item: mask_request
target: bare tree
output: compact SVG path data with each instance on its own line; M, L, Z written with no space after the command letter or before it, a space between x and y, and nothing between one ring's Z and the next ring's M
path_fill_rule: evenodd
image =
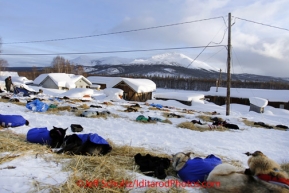
M65 60L63 57L59 56L58 56L54 58L51 64L51 68L52 67L54 72L60 73L64 72Z
M80 75L82 75L84 73L84 69L82 65L77 65L75 68L75 74Z
M32 71L33 81L35 79L38 74L37 73L37 67L35 66L32 67Z

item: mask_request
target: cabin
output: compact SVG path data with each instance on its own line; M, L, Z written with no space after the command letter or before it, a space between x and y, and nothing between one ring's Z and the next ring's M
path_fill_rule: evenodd
M230 91L230 103L233 103L246 105L250 106L250 102L249 98L252 97L257 97L265 99L268 101L267 105L276 108L286 109L289 110L289 90L280 90L260 89L238 88L231 88ZM216 87L211 87L209 91L205 93L205 99L218 105L224 105L226 104L227 88L221 87L218 88L218 91L216 91Z
M47 88L63 90L68 90L74 88L89 88L92 83L82 75L78 75L62 73L49 73L47 74L42 74L37 77L33 82L33 85L38 86L42 86L43 88Z
M116 77L108 83L107 87L112 88L117 88L123 90L123 99L129 101L135 101L144 102L152 99L152 92L156 90L156 84L152 81L148 79L140 79L126 78Z
M115 78L117 77L110 77L94 76L88 76L87 79L92 83L91 88L103 89L107 88L107 84Z

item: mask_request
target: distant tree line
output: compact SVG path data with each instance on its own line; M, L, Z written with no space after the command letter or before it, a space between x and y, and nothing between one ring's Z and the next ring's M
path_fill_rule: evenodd
M204 78L191 78L173 77L165 76L167 77L159 76L160 75L151 76L131 75L127 75L127 77L136 78L146 78L151 80L156 83L157 88L177 89L186 90L193 90L206 91L210 90L211 87L217 87L217 83L216 79ZM283 82L274 81L264 82L250 81L246 81L232 80L231 83L231 87L234 88L246 88L263 89L284 90L289 90L289 83ZM222 80L224 81L220 82L219 87L227 87L227 81Z
M24 76L28 78L29 79L33 80L41 74L48 73L62 73L73 74L82 75L86 76L88 74L84 72L84 69L82 65L80 65L72 63L68 60L60 56L56 56L52 61L50 66L44 68L40 70L35 66L33 66L32 70L28 72L21 72L17 73L21 76Z

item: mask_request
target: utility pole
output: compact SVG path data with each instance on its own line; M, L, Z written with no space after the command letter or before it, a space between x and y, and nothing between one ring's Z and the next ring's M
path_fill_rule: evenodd
M226 115L230 115L230 95L231 79L231 72L230 74L231 68L231 13L229 13L228 16L228 41L227 52L228 50L227 59L227 91L226 108Z

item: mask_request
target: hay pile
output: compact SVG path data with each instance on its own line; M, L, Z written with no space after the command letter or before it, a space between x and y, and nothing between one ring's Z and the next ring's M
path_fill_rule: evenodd
M242 122L246 125L252 127L259 128L270 129L274 129L279 130L286 131L286 129L283 129L272 125L268 125L270 126L273 128L270 128L264 127L260 125L254 125L254 121L250 121L247 119L243 118ZM269 124L265 124L267 125Z
M37 144L34 144L26 142L26 136L24 135L16 134L10 131L1 131L0 134L0 142L1 140L0 149L0 153L8 152L9 154L6 155L0 158L0 164L11 160L24 154L29 154L33 151L33 154L44 153L51 153L51 150L45 146L41 146Z
M65 183L60 186L51 186L35 180L33 183L35 186L35 191L48 190L51 192L126 192L125 182L133 181L134 177L132 171L141 173L134 161L134 156L138 153L144 155L149 153L153 156L164 157L170 157L170 155L149 151L143 148L139 148L128 146L117 146L108 140L113 148L111 152L104 156L86 156L74 155L74 156L63 154L54 154L47 146L26 142L26 136L17 134L7 130L0 132L0 153L9 152L7 155L0 157L0 164L28 154L30 155L47 157L47 155L51 155L47 161L50 162L62 163L63 167L63 171L67 171L71 174ZM168 175L176 176L171 166L168 171ZM149 189L148 192L154 192L154 189ZM98 186L96 186L96 182L98 182ZM172 186L171 190L175 190ZM171 191L175 193L179 191Z
M201 115L197 116L196 117L200 120L201 120L202 123L203 121L206 122L213 122L212 118L216 117L215 116ZM224 121L222 118L218 117L218 118L220 121Z
M134 162L134 154L140 153L144 155L148 153L152 155L163 157L169 157L168 155L162 154L157 155L142 148L135 148L127 146L118 147L112 144L113 148L112 152L111 152L105 156L69 156L71 160L64 169L68 171L74 171L66 183L59 187L59 191L70 192L125 192L125 182L133 181L133 175L128 173L127 171L138 171L138 166ZM60 156L68 157L64 155L60 155Z
M188 129L196 131L204 132L205 131L227 131L228 129L224 127L220 126L216 126L218 127L212 129L208 127L199 127L193 123L191 122L185 121L187 122L183 122L177 125L177 127L182 128Z

